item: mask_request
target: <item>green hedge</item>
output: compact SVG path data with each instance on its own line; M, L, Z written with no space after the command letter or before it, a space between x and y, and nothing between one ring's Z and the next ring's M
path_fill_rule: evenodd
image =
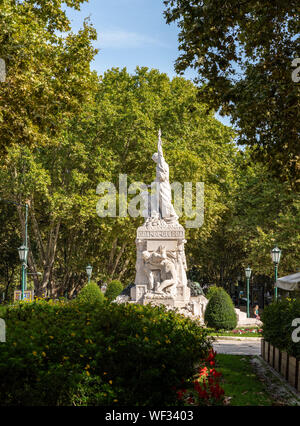
M213 285L215 286L210 286L206 294L206 298L209 299L213 296L212 295L216 293L216 291L217 293L220 287Z
M91 282L83 287L76 298L77 302L84 303L102 303L104 300L104 296L98 285L95 282L91 281Z
M106 299L111 302L112 301L122 292L123 288L123 286L121 282L117 280L112 280L108 285L105 294Z
M209 328L211 327L217 330L223 329L224 330L230 330L234 329L237 325L237 317L232 300L228 294L223 288L219 287L215 287L212 291L205 312L205 322Z
M300 317L300 299L284 299L283 300L271 303L269 306L265 307L262 317L263 325L263 336L265 340L281 350L287 351L290 355L294 356L298 359L300 359L300 343L292 342L292 334L295 329L292 325L293 320Z
M206 331L197 323L162 307L154 307L131 304L113 304L107 303L90 305L73 302L53 302L37 301L30 303L21 303L9 308L6 314L7 342L0 345L0 405L117 405L171 405L177 403L176 390L181 386L183 380L191 378L196 364L206 356L212 345Z

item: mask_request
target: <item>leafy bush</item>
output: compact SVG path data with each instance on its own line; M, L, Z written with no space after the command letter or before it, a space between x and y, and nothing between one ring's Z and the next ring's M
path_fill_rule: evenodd
M206 294L206 298L208 299L212 298L210 297L217 292L218 292L218 291L220 287L215 286L211 286L211 288L210 286Z
M205 315L205 323L207 323L207 326L218 330L222 329L227 330L231 330L235 328L237 324L237 317L232 300L228 294L224 289L220 287L216 287L212 292L210 296L209 301L206 308Z
M112 280L108 285L105 294L106 299L110 302L112 301L122 292L123 288L122 284L120 281L116 280Z
M94 282L92 280L89 284L85 285L79 293L76 299L78 301L76 302L85 303L102 303L104 299L104 296L98 285Z
M0 346L0 405L139 405L169 405L181 403L176 397L176 391L181 387L184 380L192 378L195 372L195 365L207 357L212 344L205 329L196 322L163 307L155 307L132 304L112 304L108 303L96 304L79 303L75 300L68 302L36 301L31 303L23 302L8 308L5 316L7 327L7 343Z
M281 350L287 351L290 355L294 356L298 359L300 359L300 344L292 341L292 334L296 327L292 327L292 323L295 318L300 318L300 299L283 299L283 300L272 303L265 308L262 315L263 327L263 336L265 340Z

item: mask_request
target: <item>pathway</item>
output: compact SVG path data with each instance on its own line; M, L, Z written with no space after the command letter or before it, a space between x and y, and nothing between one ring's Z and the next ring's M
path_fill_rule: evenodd
M261 338L236 338L216 338L213 346L217 353L236 355L259 355L261 346Z

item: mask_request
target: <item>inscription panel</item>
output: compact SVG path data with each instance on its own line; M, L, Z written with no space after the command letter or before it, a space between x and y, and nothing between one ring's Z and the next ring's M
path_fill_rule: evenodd
M176 239L180 238L184 238L185 236L184 230L158 230L152 231L142 230L138 230L137 233L137 238L157 239L158 238L172 238Z

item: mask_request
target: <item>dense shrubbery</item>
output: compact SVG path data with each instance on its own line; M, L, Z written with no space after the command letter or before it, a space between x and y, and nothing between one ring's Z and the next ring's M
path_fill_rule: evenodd
M211 344L206 331L195 322L163 307L103 303L90 305L77 303L76 300L69 303L37 301L30 303L21 303L8 309L6 314L7 332L7 343L0 346L0 405L161 405L181 403L176 399L176 392L182 385L182 381L191 378L195 372L195 365L207 357Z
M85 285L76 298L77 302L84 303L102 303L104 299L104 296L98 285L94 282L90 282L89 284Z
M213 296L212 295L216 293L216 291L217 293L220 287L218 287L214 285L214 286L209 287L209 288L206 294L206 298L209 299Z
M300 343L292 342L292 334L295 329L292 325L292 321L296 318L300 318L300 299L283 299L283 300L275 302L266 307L262 315L263 327L263 336L265 340L281 350L287 351L290 355L294 356L298 359L300 359Z
M206 308L205 315L205 322L209 328L211 327L217 330L223 329L226 330L230 330L234 329L237 325L237 316L235 312L233 303L230 297L223 288L219 287L215 287L212 291Z
M122 284L120 281L116 280L112 280L108 285L105 294L106 299L111 302L112 301L122 292L123 288Z

